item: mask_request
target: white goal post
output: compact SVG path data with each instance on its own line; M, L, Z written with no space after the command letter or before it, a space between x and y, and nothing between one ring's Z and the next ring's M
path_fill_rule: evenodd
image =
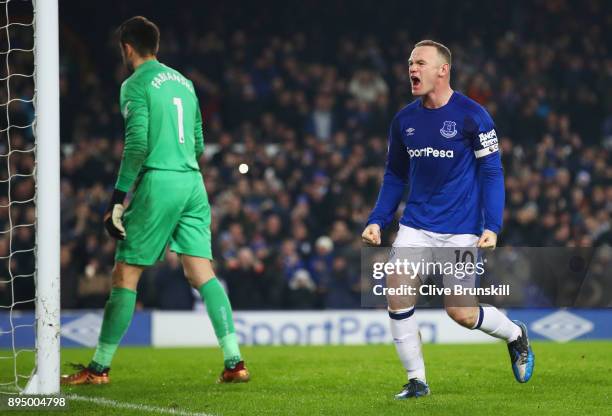
M59 60L58 0L34 0L34 51L35 95L36 185L36 268L35 275L36 297L35 301L36 319L36 359L35 370L24 391L25 394L59 394L60 343L60 189Z

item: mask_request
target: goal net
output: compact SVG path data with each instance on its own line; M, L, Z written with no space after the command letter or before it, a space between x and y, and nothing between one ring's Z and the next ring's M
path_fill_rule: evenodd
M50 394L59 393L59 103L57 0L0 0L0 394Z

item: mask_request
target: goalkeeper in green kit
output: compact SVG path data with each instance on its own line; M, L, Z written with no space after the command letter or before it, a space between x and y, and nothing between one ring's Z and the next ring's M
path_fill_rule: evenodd
M155 24L143 17L137 16L123 22L118 31L123 61L133 73L122 85L120 96L121 111L125 120L125 145L117 182L104 219L105 226L110 235L118 240L112 279L112 290L105 308L104 317L96 351L90 364L74 374L62 376L61 384L105 384L109 382L109 372L112 359L122 338L129 326L135 308L137 283L144 269L163 259L167 245L180 256L185 275L192 286L198 290L204 301L224 356L224 369L217 382L247 382L250 376L242 360L235 332L230 302L222 286L215 276L211 263L211 235L210 231L211 211L198 163L204 147L201 115L193 83L178 72L156 61L159 42L159 30ZM133 198L124 213L123 200L134 185Z

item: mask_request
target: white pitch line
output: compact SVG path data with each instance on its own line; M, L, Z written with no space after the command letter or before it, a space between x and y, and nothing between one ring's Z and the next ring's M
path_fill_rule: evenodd
M64 396L70 400L94 403L98 405L122 409L127 409L153 413L157 413L180 416L213 416L212 414L196 412L192 412L176 409L141 404L122 402L110 399L98 397L82 396L74 394Z

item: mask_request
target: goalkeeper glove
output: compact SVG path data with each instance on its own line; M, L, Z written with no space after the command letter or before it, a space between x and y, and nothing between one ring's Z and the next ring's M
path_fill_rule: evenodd
M104 216L104 226L111 237L121 240L125 240L126 234L122 221L124 210L123 201L125 197L126 193L115 188L114 191Z

